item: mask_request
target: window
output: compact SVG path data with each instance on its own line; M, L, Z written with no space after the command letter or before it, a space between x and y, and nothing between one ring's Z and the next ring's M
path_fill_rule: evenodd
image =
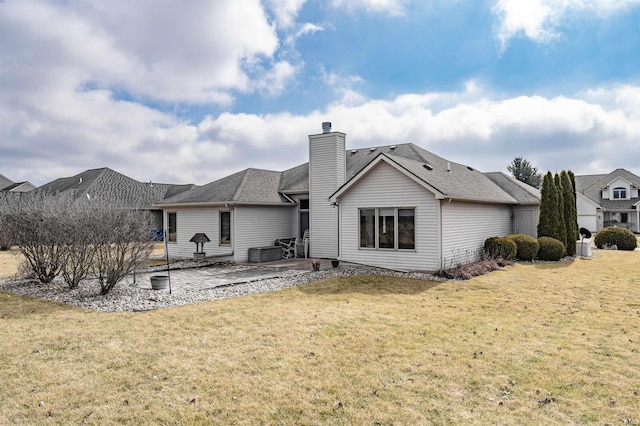
M220 236L219 245L231 245L231 211L220 211Z
M309 229L309 199L299 199L299 237L303 238L305 231Z
M616 199L626 199L627 197L627 192L626 188L622 187L617 187L613 189L613 198Z
M168 242L177 242L177 213L175 212L169 212L168 215Z
M414 209L398 209L398 243L399 249L415 249L415 214Z
M415 250L415 209L411 208L373 208L369 209L359 209L360 248L386 249L399 250Z

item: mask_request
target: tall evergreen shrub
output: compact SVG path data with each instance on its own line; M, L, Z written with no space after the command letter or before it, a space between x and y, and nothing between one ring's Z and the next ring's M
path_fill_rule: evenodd
M577 221L576 198L575 187L572 182L570 172L562 171L561 176L560 174L563 190L564 218L566 233L566 243L567 255L572 256L576 254L576 242L579 237L579 230Z
M558 239L558 230L560 226L559 203L559 196L555 185L553 175L549 171L544 177L541 192L540 212L539 221L537 228L538 237L549 237Z

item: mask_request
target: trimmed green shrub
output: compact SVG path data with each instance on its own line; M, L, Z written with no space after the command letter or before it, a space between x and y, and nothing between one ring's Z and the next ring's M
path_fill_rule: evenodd
M538 253L539 245L538 241L534 238L528 235L522 234L512 234L505 237L511 240L515 243L517 248L516 255L516 259L524 261L530 261L534 259Z
M566 252L566 248L562 242L554 238L548 237L539 237L538 240L539 247L537 255L537 259L548 261L557 261L563 258Z
M635 235L630 231L624 228L613 226L609 226L598 231L594 239L595 245L600 249L606 246L616 245L619 250L626 250L633 251L637 246L637 240Z
M485 257L493 259L499 258L510 259L516 258L517 247L515 242L507 238L503 237L491 237L485 241L484 246Z

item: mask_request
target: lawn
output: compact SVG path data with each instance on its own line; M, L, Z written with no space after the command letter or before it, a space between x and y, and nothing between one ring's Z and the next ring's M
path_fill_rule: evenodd
M596 257L557 263L520 264L464 282L436 282L376 277L342 277L275 292L154 311L134 313L100 313L0 292L0 424L537 424L640 424L640 252L595 251Z

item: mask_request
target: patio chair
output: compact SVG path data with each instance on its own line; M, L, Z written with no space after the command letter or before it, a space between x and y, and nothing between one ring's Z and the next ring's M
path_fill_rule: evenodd
M282 250L282 258L291 258L296 256L296 239L292 238L291 239L287 239L279 240L279 244Z
M302 237L303 238L297 238L295 248L296 246L295 255L297 258L298 256L298 248L302 249L304 254L304 258L308 258L309 252L308 254L309 248L309 230L307 229L304 233Z

